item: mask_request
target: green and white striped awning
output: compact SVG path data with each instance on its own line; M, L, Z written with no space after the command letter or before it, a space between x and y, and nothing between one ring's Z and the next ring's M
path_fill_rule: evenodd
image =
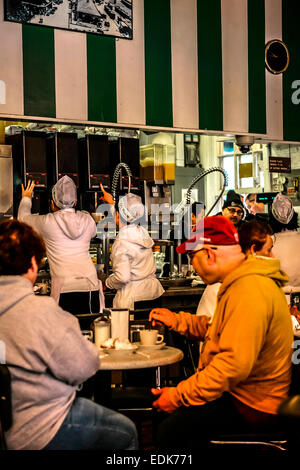
M133 40L129 40L49 28L42 26L3 22L3 0L0 0L0 83L5 84L5 100L0 101L0 117L48 119L52 120L145 128L159 128L196 131L204 130L237 134L244 133L264 135L276 140L300 141L300 106L291 99L295 89L295 81L300 80L300 37L298 33L298 20L300 16L300 2L296 0L133 0ZM271 39L284 39L290 51L290 66L283 75L273 75L266 71L264 63L264 50L266 42Z

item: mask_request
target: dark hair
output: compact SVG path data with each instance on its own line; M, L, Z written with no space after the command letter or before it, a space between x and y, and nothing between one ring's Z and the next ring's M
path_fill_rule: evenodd
M206 208L204 203L200 201L201 202L192 202L194 203L190 204L191 212L192 213L196 216L197 216L197 209L199 212L199 208L205 210L205 208Z
M42 259L45 255L46 250L44 242L42 239L30 226L15 219L11 219L0 223L0 275L19 275L27 273L28 269L32 266L31 259L34 256L38 265L40 265Z
M271 209L269 212L269 223L272 228L273 232L276 233L281 232L285 230L291 231L295 230L299 227L298 220L298 215L296 211L294 213L292 218L288 224L281 223L281 222L276 219L273 215Z
M253 195L255 195L256 198L256 193L248 193L245 199L245 201L249 200L249 198Z
M255 247L255 251L260 251L267 240L267 235L272 235L272 229L268 223L255 219L250 221L243 224L239 230L239 243L241 246L243 252L246 253L251 247L253 244Z

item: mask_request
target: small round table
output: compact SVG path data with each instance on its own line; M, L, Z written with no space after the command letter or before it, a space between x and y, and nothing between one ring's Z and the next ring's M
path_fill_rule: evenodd
M155 349L141 348L134 351L126 351L107 353L106 357L100 358L100 364L99 371L96 375L97 380L97 384L95 388L95 401L99 403L109 403L111 396L111 371L116 370L122 370L156 368L156 388L161 388L161 380L160 367L170 365L178 362L183 359L184 355L181 350L173 347L166 346L161 349Z
M154 367L158 367L173 364L180 361L184 356L182 351L173 347L166 346L161 349L142 348L132 351L112 351L107 353L105 357L100 358L100 370L117 370L140 369Z

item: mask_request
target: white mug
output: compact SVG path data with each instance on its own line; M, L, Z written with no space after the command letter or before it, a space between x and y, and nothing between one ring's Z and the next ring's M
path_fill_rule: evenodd
M142 345L146 346L150 346L157 345L162 343L164 338L163 335L159 334L157 330L155 329L151 329L153 330L141 330L140 333L140 341Z

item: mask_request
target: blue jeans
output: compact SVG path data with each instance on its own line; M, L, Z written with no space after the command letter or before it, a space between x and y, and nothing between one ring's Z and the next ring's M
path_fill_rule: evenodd
M138 448L138 444L137 433L135 425L130 419L123 415L93 402L85 398L77 397L74 401L70 410L59 430L54 437L43 450L134 450Z

